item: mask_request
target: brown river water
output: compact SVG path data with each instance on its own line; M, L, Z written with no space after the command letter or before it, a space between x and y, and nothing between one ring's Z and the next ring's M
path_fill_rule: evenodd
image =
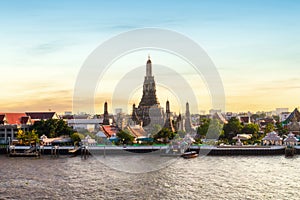
M105 157L101 156L93 156L85 160L78 157L61 156L57 159L46 155L39 158L9 158L0 154L0 199L126 199L300 199L300 155L289 159L282 156L252 156L220 157L214 156L200 157L193 159L181 159L163 160L164 165L156 161L164 159L158 156L146 155L117 155Z

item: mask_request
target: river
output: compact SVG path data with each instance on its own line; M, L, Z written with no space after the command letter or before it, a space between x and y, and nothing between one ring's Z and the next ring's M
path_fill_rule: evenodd
M220 157L214 156L200 157L193 159L181 159L163 160L159 157L148 155L117 155L104 157L100 156L93 156L85 160L78 157L61 156L57 159L46 156L39 158L10 158L0 155L0 199L126 199L250 199L300 199L300 177L299 173L300 165L300 156L288 159L283 156L252 156ZM155 170L154 166L158 166Z

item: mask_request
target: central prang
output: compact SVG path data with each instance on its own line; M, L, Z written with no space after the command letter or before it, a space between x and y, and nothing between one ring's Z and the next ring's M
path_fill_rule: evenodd
M139 124L143 126L143 127L147 126L151 124L158 124L163 125L164 121L164 117L163 110L161 107L156 95L156 86L154 78L154 76L152 76L152 63L150 59L149 55L148 58L146 65L146 75L144 80L143 89L143 93L142 98L137 108L134 103L133 107L132 120L137 124Z

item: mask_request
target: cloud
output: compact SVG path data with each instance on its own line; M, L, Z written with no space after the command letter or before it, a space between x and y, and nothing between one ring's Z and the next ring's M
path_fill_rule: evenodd
M281 92L285 91L286 92L290 90L299 90L300 88L300 78L288 78L290 79L275 80L277 81L271 80L264 83L261 83L254 88L255 91L262 91L266 93L266 92L270 92L269 94L273 94L271 92Z
M55 41L50 41L42 43L40 43L32 47L30 53L37 54L47 54L52 53L63 50L66 46L70 46L71 44L61 40L53 40Z

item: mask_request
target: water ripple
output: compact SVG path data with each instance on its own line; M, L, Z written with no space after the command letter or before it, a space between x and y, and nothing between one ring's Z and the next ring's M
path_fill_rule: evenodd
M297 188L300 180L298 173L300 165L300 158L297 156L291 159L287 159L282 156L258 157L247 156L227 157L201 157L189 160L179 159L160 170L144 173L129 173L115 170L102 163L101 158L95 156L83 161L80 157L71 158L63 157L56 159L45 156L40 159L28 158L9 158L0 156L0 199L115 199L235 199L298 199L300 192ZM146 168L145 163L156 162L153 156L141 158L120 155L112 157L114 164L121 166L125 161L133 166L132 170Z

